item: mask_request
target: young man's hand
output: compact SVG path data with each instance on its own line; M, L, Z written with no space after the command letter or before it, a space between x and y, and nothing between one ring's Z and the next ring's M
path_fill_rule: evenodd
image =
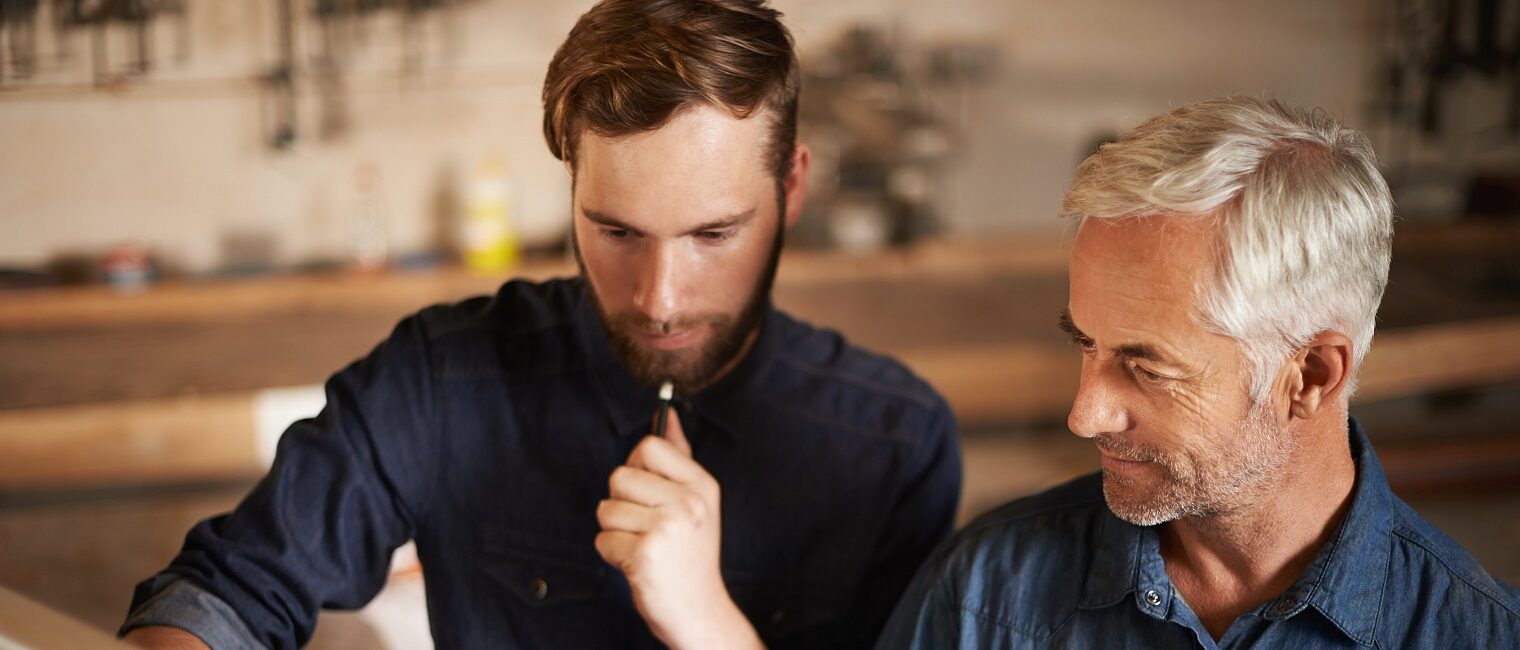
M720 571L721 522L719 485L713 477L694 460L674 409L670 410L665 438L647 436L609 479L610 497L599 504L597 518L603 530L594 541L601 557L626 575L638 610L656 636L672 648L762 648L755 631L727 593Z

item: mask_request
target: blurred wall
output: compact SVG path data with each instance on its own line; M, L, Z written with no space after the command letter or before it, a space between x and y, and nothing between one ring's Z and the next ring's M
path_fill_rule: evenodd
M118 241L141 241L177 267L198 272L224 265L229 241L266 241L277 264L292 264L340 255L357 167L371 163L379 169L393 252L422 250L437 241L481 157L505 154L521 190L519 208L530 237L552 238L568 217L568 181L541 141L539 95L544 67L566 32L590 1L476 0L452 16L460 38L452 56L431 36L423 75L401 77L394 12L373 20L346 81L347 131L326 141L315 134L320 109L310 79L301 80L300 137L290 151L274 151L264 141L271 116L267 91L252 79L275 62L274 3L263 0L192 0L190 57L176 64L170 20L158 24L156 71L115 91L90 88L87 33L75 33L68 62L50 62L35 80L0 90L0 266L37 265L62 252L93 253ZM1080 0L1057 3L1003 0L780 0L805 60L857 22L884 28L911 42L988 41L1001 53L992 83L958 101L957 117L970 136L948 179L944 217L952 233L1049 230L1059 227L1052 217L1071 170L1096 138L1181 103L1227 93L1268 93L1293 102L1322 106L1355 125L1362 121L1376 48L1369 1L1253 0L1240 2ZM319 34L308 19L296 42L303 62L314 56ZM112 32L113 60L125 60L126 33ZM446 27L435 19L423 27L435 36ZM42 32L43 56L52 45Z

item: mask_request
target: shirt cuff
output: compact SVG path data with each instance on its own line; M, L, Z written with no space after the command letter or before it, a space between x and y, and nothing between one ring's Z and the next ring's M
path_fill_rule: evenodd
M117 633L119 637L138 627L151 626L167 626L182 629L194 635L214 650L268 650L254 636L239 616L226 602L190 581L171 574L161 574L153 579L149 587L154 594L131 612Z

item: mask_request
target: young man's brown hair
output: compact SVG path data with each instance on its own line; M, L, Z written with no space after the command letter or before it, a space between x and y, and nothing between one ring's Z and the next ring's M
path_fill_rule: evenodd
M780 22L781 15L761 0L603 0L581 17L550 63L543 90L545 136L552 154L574 167L578 135L586 130L608 138L661 128L679 109L700 102L719 107L742 119L761 113L774 121L765 154L767 164L779 182L789 172L795 143L800 78L789 32Z

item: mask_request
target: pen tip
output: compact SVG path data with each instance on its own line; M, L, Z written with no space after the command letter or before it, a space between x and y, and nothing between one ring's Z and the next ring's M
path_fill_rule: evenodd
M661 386L659 392L659 398L662 400L670 400L673 398L674 390L673 384L669 381L665 381Z

